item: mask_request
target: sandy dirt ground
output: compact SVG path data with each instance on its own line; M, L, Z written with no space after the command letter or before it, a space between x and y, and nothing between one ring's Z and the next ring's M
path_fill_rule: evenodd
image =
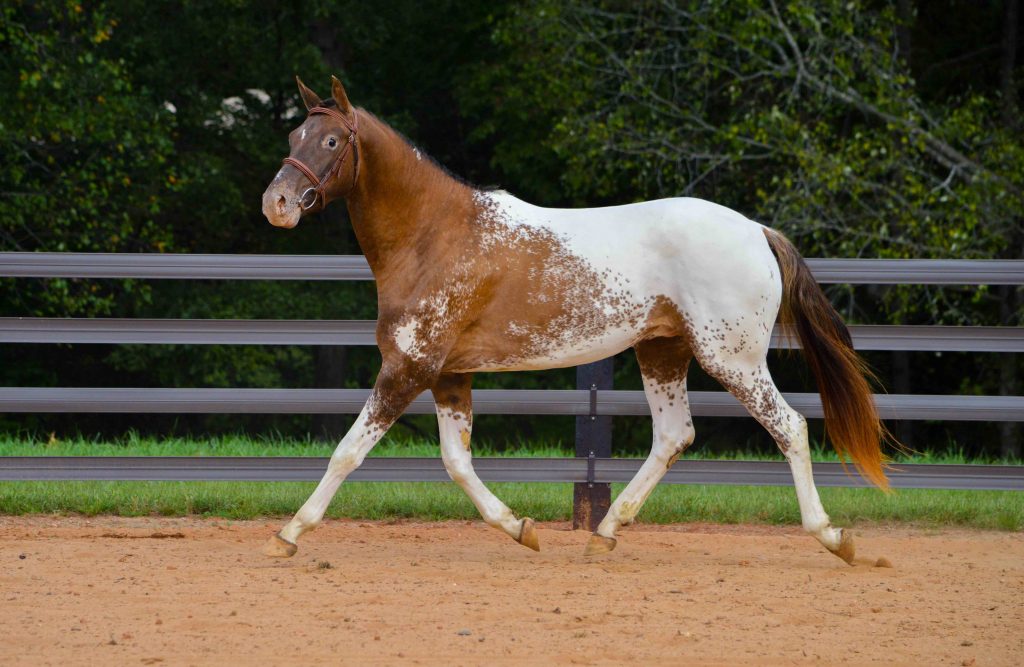
M280 526L278 521L233 522L201 519L0 517L0 665L420 664L441 665L545 664L691 664L752 665L829 664L1024 665L1024 534L874 527L857 531L861 565L850 568L797 529L744 526L636 526L623 531L617 551L585 561L581 554L588 535L561 524L540 525L541 553L529 551L479 522L438 523L330 521L304 538L293 560L270 560L258 553L261 543ZM867 564L881 555L891 560L892 568Z

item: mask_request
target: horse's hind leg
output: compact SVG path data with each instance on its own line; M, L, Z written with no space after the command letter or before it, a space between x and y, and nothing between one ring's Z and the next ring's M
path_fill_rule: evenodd
M813 480L806 419L786 403L771 377L764 357L755 360L743 355L728 356L712 355L705 356L698 351L698 359L705 370L725 386L770 433L789 463L793 476L804 529L818 539L827 549L852 565L854 553L852 534L832 526L821 502Z
M438 418L442 458L449 476L465 491L488 524L500 529L524 546L539 552L539 544L533 520L529 518L517 519L510 509L483 484L473 469L470 445L472 422L471 384L472 376L468 374L442 374L433 388Z
M610 551L616 544L615 536L619 527L631 523L652 491L678 457L693 441L695 434L690 413L686 389L686 373L693 354L683 338L657 338L638 343L635 348L643 379L645 394L651 409L653 420L653 442L650 454L638 473L618 496L587 545L585 555L593 555Z

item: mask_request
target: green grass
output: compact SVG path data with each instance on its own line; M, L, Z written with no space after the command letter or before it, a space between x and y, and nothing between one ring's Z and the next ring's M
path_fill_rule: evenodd
M255 482L0 482L0 514L16 515L41 513L140 516L198 515L237 519L290 515L307 499L315 483ZM1024 529L1024 496L1018 492L982 491L903 490L887 495L871 489L820 488L825 507L837 525L854 525L867 522L906 523L930 526L951 526L1018 531ZM666 523L695 521L723 523L800 524L799 512L792 487L760 487L660 485L641 511L639 522ZM328 456L334 447L317 443L239 438L154 440L131 437L113 444L86 440L53 441L0 437L0 455L113 455ZM465 494L452 483L386 483L350 482L342 485L326 516L366 519L418 518L427 520L479 518ZM567 520L571 513L572 484L496 483L489 485L517 514L544 521ZM437 456L436 442L386 440L372 454L379 456ZM521 447L499 452L481 445L474 450L480 456L565 456L569 453L557 447ZM972 462L955 452L940 456L901 458L901 462L955 463ZM835 460L829 453L818 453L819 460ZM737 458L780 458L741 455ZM623 487L614 484L613 494Z
M131 434L117 441L99 441L86 438L61 439L34 437L20 437L0 434L0 456L296 456L329 457L335 446L329 443L270 437L224 436L199 439L189 438L146 438ZM572 449L552 443L522 443L512 446L495 447L493 443L473 441L474 456L543 457L572 457ZM892 459L894 463L989 464L1023 465L1024 461L1003 459L995 457L967 457L962 450L951 448L939 452L907 453L895 452ZM383 457L409 456L426 457L439 457L438 443L429 440L386 437L371 451L370 456ZM782 460L781 454L752 452L741 450L713 457L725 460ZM816 462L833 462L839 460L831 448L812 447L812 460ZM701 459L706 458L698 446L686 452L683 459Z
M267 482L5 482L0 483L0 514L17 515L40 513L139 516L172 516L195 515L240 519L289 515L298 509L315 487L315 483ZM1019 492L987 491L902 490L889 495L867 489L822 488L819 493L833 520L843 526L866 522L907 523L934 526L955 526L1016 531L1024 529L1024 505ZM801 519L792 487L759 487L662 485L656 489L641 512L639 521L651 523L689 522L799 524ZM343 484L326 516L365 519L415 518L429 520L478 518L477 512L463 492L452 483L386 483L354 482ZM569 519L572 499L571 484L494 483L489 486L518 514L544 521ZM613 492L618 493L623 485L614 485Z
M96 441L85 438L66 439L20 438L0 435L0 456L281 456L330 457L335 445L322 442L272 438L252 438L241 436L226 436L200 439L188 438L155 439L130 435L119 441ZM371 451L370 456L383 457L439 457L438 443L425 440L392 438L386 437ZM479 456L510 456L549 457L572 456L571 451L552 445L524 445L498 450L486 443L474 444L474 455Z

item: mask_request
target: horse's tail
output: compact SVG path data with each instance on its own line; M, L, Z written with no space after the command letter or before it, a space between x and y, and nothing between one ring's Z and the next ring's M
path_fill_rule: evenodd
M883 470L884 458L880 448L881 441L890 436L878 416L868 380L875 377L854 350L848 329L815 280L805 262L791 242L779 232L765 228L764 234L782 272L783 296L779 319L784 331L789 335L795 330L817 383L822 400L826 432L841 459L851 458L862 476L884 490L890 485Z

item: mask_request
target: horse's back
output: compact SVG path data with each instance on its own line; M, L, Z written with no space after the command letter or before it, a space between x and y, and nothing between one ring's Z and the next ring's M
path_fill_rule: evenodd
M762 227L730 209L697 199L668 199L623 206L591 209L547 209L527 204L505 193L485 193L489 218L467 253L479 255L477 264L486 275L488 300L462 332L447 361L447 370L509 370L574 365L609 356L648 337L694 335L696 330L728 325L765 331L775 319L781 292L777 266L764 238Z
M777 265L764 236L762 225L727 207L697 198L671 198L618 206L586 209L547 209L517 202L509 205L523 223L549 229L562 239L570 251L584 259L600 274L616 274L627 280L639 297L664 295L677 302L697 305L712 297L724 310L745 312L765 298L776 303L782 294Z

